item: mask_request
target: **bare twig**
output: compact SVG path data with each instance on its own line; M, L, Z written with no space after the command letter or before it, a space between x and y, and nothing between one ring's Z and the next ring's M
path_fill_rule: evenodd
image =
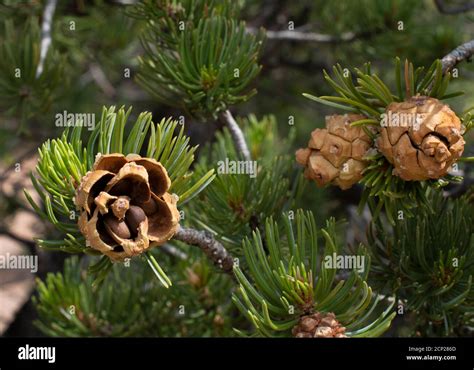
M352 41L356 38L356 34L353 32L347 32L337 36L312 32L303 32L294 30L272 31L269 30L265 32L268 39L287 40L293 41L306 42L330 43L341 42L348 42Z
M36 74L36 79L42 74L47 53L52 41L51 36L52 21L55 10L57 4L57 0L48 0L44 9L41 31L40 59L37 67Z
M100 87L107 97L111 98L115 96L116 92L115 89L111 83L108 79L100 65L96 63L92 63L89 68L92 77L99 87Z
M214 238L212 234L206 231L201 231L189 228L181 227L179 231L174 235L173 239L183 242L187 244L199 247L208 257L218 267L224 272L233 275L233 268L234 262L233 258L223 245Z
M188 257L188 255L184 252L180 250L172 245L169 244L165 244L160 247L160 250L171 256L180 260L186 260Z
M456 7L452 7L448 8L444 2L443 0L434 0L436 6L439 12L445 14L457 14L466 12L474 9L474 3L468 2L467 2Z
M229 130L236 146L237 151L241 153L245 160L249 161L251 160L251 156L246 142L245 137L241 129L228 109L220 114L220 119L225 123Z
M267 39L301 42L330 43L339 43L352 42L358 39L369 38L381 32L381 29L376 29L358 33L354 32L345 32L338 35L323 34L315 32L306 32L299 30L284 30L278 31L266 30L265 33ZM257 30L253 28L247 28L248 32L256 34Z
M113 2L118 5L125 5L125 6L137 4L138 0L114 0Z
M8 168L4 169L2 174L0 176L0 181L2 181L8 177L10 173L10 172L14 170L17 163L21 163L26 159L36 153L37 153L38 149L35 145L32 149L29 149L18 157Z
M443 73L449 72L455 66L462 61L471 58L474 53L474 40L465 43L459 46L453 50L448 54L441 59Z

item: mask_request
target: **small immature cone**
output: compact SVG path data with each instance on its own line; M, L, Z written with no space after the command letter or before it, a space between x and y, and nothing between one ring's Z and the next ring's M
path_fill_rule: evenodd
M406 181L419 181L431 179L437 179L447 174L450 168L463 153L465 141L462 136L462 129L460 120L449 106L432 97L422 96L415 96L403 102L390 104L387 108L385 113L386 121L377 140L377 146L380 151L394 167L393 173Z
M120 261L140 254L152 247L161 245L171 238L179 229L179 213L177 209L175 197L167 192L171 184L166 169L156 160L135 155L110 154L98 156L92 169L82 179L76 193L74 201L78 209L81 213L78 224L88 246L99 251L114 261Z
M307 148L299 149L296 153L296 161L305 167L304 175L307 179L314 180L318 186L323 186L329 184L333 184L338 186L342 189L348 189L362 178L362 173L367 164L364 158L367 151L371 146L371 140L361 127L352 127L350 123L366 118L365 116L356 114L347 114L343 115L334 115L326 117L326 129L316 129L312 132Z
M343 338L348 337L344 334L346 329L336 320L334 313L323 313L317 312L313 314L302 316L299 321L298 324L293 327L292 332L293 336L297 338Z

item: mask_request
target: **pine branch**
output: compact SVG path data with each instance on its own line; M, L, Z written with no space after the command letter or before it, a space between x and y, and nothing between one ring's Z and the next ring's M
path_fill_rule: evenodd
M381 31L380 28L363 32L345 32L338 35L325 34L314 32L307 32L295 30L284 30L278 31L266 30L265 34L267 39L301 42L330 43L348 43L360 39L369 38L377 34ZM257 30L253 28L247 28L248 32L256 34Z
M257 92L248 86L259 73L262 67L257 63L263 41L264 32L253 35L245 32L245 23L230 16L235 5L225 1L219 13L224 12L230 17L219 15L212 16L213 10L203 10L208 1L200 1L199 6L206 15L204 16L199 12L193 16L199 22L187 21L184 33L169 25L176 21L163 14L167 11L155 12L153 2L148 2L145 9L138 9L139 17L147 19L147 25L142 36L142 43L146 54L140 60L140 70L137 76L137 81L160 102L185 110L201 121L205 121L210 117L217 119L221 107L229 107L248 100ZM239 76L233 76L238 70ZM182 17L192 17L188 14Z
M453 50L448 54L441 59L443 73L449 72L455 66L463 60L471 58L474 53L474 40L465 43L459 46Z
M446 7L446 5L443 0L434 0L435 4L437 8L440 13L447 14L451 15L456 14L467 12L474 9L474 3L466 2L468 3L462 4L461 4L457 7L450 8Z
M196 230L194 229L181 227L179 231L174 235L173 239L183 242L187 244L199 247L214 263L217 266L223 271L229 274L233 275L233 271L234 259L221 243L216 240L210 232Z
M196 259L192 257L187 261L191 265L184 271L174 268L171 272L173 281L177 282L172 289L166 289L150 281L153 277L151 270L143 268L141 262L133 259L128 267L119 264L111 265L110 272L98 290L94 285L94 276L87 272L93 265L93 261L75 256L66 259L62 272L51 273L37 281L37 293L33 298L34 305L38 314L34 324L43 333L48 336L59 337L175 337L230 336L235 314L233 306L228 302L229 292L234 283L222 274L210 274L211 267L200 258ZM186 317L176 313L182 305L186 307ZM225 322L216 323L216 316ZM197 313L191 316L187 312ZM74 311L68 310L73 305Z
M239 265L233 269L240 287L233 294L233 301L239 310L254 326L258 335L271 337L295 335L295 330L300 318L318 312L332 312L346 329L345 335L352 337L368 337L379 336L388 329L395 314L392 310L394 300L383 312L381 306L374 311L380 300L372 291L366 282L370 262L364 262L369 258L364 249L359 249L356 256L362 260L361 271L353 267L345 280L337 281L338 268L327 264L328 257L342 253L342 244L336 241L336 224L334 219L327 220L325 229L317 229L313 213L297 210L295 219L290 220L285 213L280 224L271 218L266 218L264 232L268 251L264 247L260 230L255 231L251 238L245 238L242 244L247 267L244 271ZM319 240L324 242L322 249ZM246 335L238 330L237 334ZM378 315L370 314L378 311Z
M93 79L96 83L101 89L108 98L112 98L116 96L116 91L114 87L105 74L101 66L97 63L92 63L89 68L89 71Z
M48 0L44 9L42 24L41 35L41 40L40 59L37 67L36 74L37 79L42 73L43 71L44 64L48 50L52 40L51 37L51 26L53 17L57 3L57 0Z
M161 246L160 249L161 250L170 256L171 256L179 260L185 260L189 257L186 253L175 247L169 244L165 244Z
M138 3L138 0L113 0L112 3L119 5L128 6L133 5Z
M352 41L356 38L356 34L353 32L347 32L343 33L339 36L332 35L326 34L322 34L314 32L306 32L298 31L284 30L282 31L267 31L266 35L268 39L285 40L295 41L300 42L316 42L323 43L346 42Z
M371 282L375 290L383 294L388 291L406 302L407 310L417 313L417 321L423 323L416 328L425 336L432 330L439 330L438 335L453 335L455 329L463 325L474 312L472 289L472 277L474 273L473 233L474 229L472 209L467 196L456 200L444 198L442 192L431 192L427 197L432 209L419 208L415 218L408 218L401 222L396 222L392 227L380 220L374 221L368 225L367 244L372 253L371 268ZM442 322L446 323L437 327L436 322Z
M238 152L241 153L245 160L250 161L251 157L244 135L241 129L228 109L220 114L220 119L225 123L229 130Z

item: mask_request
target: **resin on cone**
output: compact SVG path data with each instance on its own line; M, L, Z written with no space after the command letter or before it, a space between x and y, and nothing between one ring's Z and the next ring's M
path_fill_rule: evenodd
M326 117L326 129L315 129L312 133L307 148L299 149L296 153L296 161L305 167L304 175L308 179L314 180L318 186L323 186L329 184L334 184L344 190L349 188L356 183L362 178L362 173L367 164L364 158L367 151L371 146L371 140L362 127L353 127L350 123L367 118L366 116L355 114L347 114L343 115L332 115Z
M313 314L302 316L297 324L293 327L292 332L293 336L297 338L343 338L347 337L345 334L345 328L336 319L334 313L322 313L318 312Z
M437 179L447 174L452 165L463 153L465 141L463 139L461 121L449 106L434 98L423 96L415 96L403 102L393 102L386 109L385 116L389 118L382 129L381 134L377 141L377 146L380 151L394 167L393 173L406 181L418 181L430 179Z
M99 251L115 261L120 261L140 254L154 246L162 245L176 233L179 227L179 213L176 206L177 200L173 195L167 192L171 184L166 169L156 160L132 154L125 156L121 154L98 155L92 169L82 179L75 196L74 201L81 214L78 221L79 227L86 240L88 246Z

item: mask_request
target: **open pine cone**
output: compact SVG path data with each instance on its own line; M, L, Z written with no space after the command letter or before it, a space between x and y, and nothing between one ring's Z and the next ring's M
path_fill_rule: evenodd
M318 186L323 186L330 183L338 186L344 190L349 188L356 183L362 178L362 173L367 164L363 159L364 155L371 146L371 140L361 127L352 127L350 123L366 118L365 116L356 114L347 114L343 115L332 115L326 117L326 129L315 129L312 133L307 148L299 149L296 153L296 161L306 167L304 174L306 178L314 180Z
M302 316L299 321L298 324L293 327L292 332L293 336L297 338L345 338L345 328L336 319L334 313L322 313L318 312L313 314Z
M381 131L381 135L377 141L377 146L380 151L394 167L394 174L406 181L418 181L430 179L437 179L447 174L452 164L462 155L465 142L462 137L460 120L452 110L445 104L434 98L423 96L415 96L403 102L390 104L385 112L388 119ZM403 118L405 125L399 125Z
M154 246L162 245L176 233L179 227L179 213L176 206L177 198L167 192L171 184L166 169L156 160L132 154L125 156L121 154L98 155L91 171L82 178L73 200L81 213L78 222L80 230L85 237L87 244L115 261L120 261L140 254Z

